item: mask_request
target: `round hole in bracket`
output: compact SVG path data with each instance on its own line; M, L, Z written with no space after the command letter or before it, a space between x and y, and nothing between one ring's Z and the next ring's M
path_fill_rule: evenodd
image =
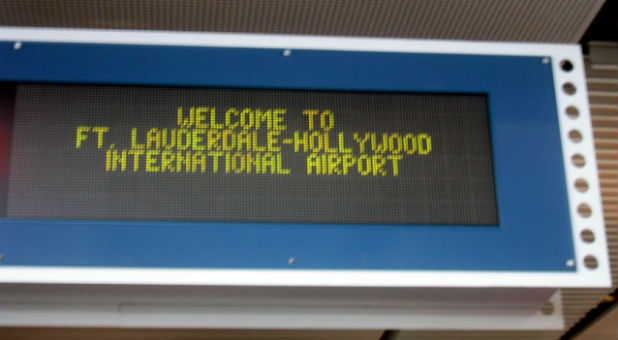
M577 209L580 216L586 218L590 217L592 215L592 211L591 207L587 204L586 203L582 203L580 204L579 204Z
M569 95L571 95L575 94L577 90L574 84L570 82L565 82L562 87L564 92Z
M563 71L568 72L572 71L574 68L574 66L571 61L567 59L563 59L560 63L560 66Z
M580 131L576 129L570 130L568 135L570 140L575 143L578 143L582 141L583 137Z
M551 302L546 302L541 309L541 313L544 315L551 315L554 313L555 309L554 304Z
M587 192L589 188L588 182L584 179L582 178L578 178L575 182L575 186L576 190L583 193L583 192Z
M581 231L580 236L583 242L584 241L586 243L591 243L595 241L595 236L593 232L589 229L585 229Z
M584 167L586 163L585 160L585 158L580 154L576 154L571 157L572 164L577 167L580 168Z
M566 113L569 118L574 119L578 118L579 116L579 110L574 106L568 106L566 109Z
M593 269L591 270L598 268L598 261L596 257L592 255L587 255L584 259L584 265L589 269Z

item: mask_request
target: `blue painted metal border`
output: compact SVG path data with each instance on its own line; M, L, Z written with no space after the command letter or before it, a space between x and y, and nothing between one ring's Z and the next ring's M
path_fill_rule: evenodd
M280 49L263 49L44 43L25 43L18 51L9 43L0 43L0 81L231 87L433 92L448 93L486 93L488 97L500 227L481 226L256 224L240 223L103 222L0 220L0 253L5 254L4 265L122 267L325 269L575 271L564 265L574 254L551 63L543 63L541 57L295 50L286 58ZM297 259L293 265L288 264L289 256Z

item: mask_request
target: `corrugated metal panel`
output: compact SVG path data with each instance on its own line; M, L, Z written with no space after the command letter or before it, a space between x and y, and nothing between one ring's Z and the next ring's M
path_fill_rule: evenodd
M11 26L62 27L234 32L387 37L478 40L557 42L578 42L602 5L604 0L516 0L512 1L494 0L374 0L208 0L1 0L0 5L0 25Z
M595 143L597 147L597 158L604 164L598 164L601 171L599 175L604 209L607 239L610 256L613 283L614 287L618 287L618 45L614 43L591 43L591 52L587 62L588 83L591 87L590 101L591 105L592 121L594 127L606 129L604 134L595 135Z
M566 289L562 291L563 314L565 321L565 331L571 328L618 286L618 45L614 43L590 43L590 55L585 59L592 122L595 140L607 239L612 272L613 288L609 289ZM564 332L516 331L499 332L491 331L477 331L473 332L465 331L404 331L396 334L395 339L536 339L558 339Z

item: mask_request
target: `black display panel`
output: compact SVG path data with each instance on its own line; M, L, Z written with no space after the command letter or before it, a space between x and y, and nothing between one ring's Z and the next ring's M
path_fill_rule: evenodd
M234 222L473 225L498 225L486 95L243 89L21 84L16 87L12 123L10 160L5 215L11 218Z

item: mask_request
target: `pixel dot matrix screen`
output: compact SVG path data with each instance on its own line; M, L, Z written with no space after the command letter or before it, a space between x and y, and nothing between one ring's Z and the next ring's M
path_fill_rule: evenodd
M1 136L0 213L4 218L75 220L163 221L439 225L498 225L487 99L485 94L454 94L223 88L205 88L9 83L0 85Z

